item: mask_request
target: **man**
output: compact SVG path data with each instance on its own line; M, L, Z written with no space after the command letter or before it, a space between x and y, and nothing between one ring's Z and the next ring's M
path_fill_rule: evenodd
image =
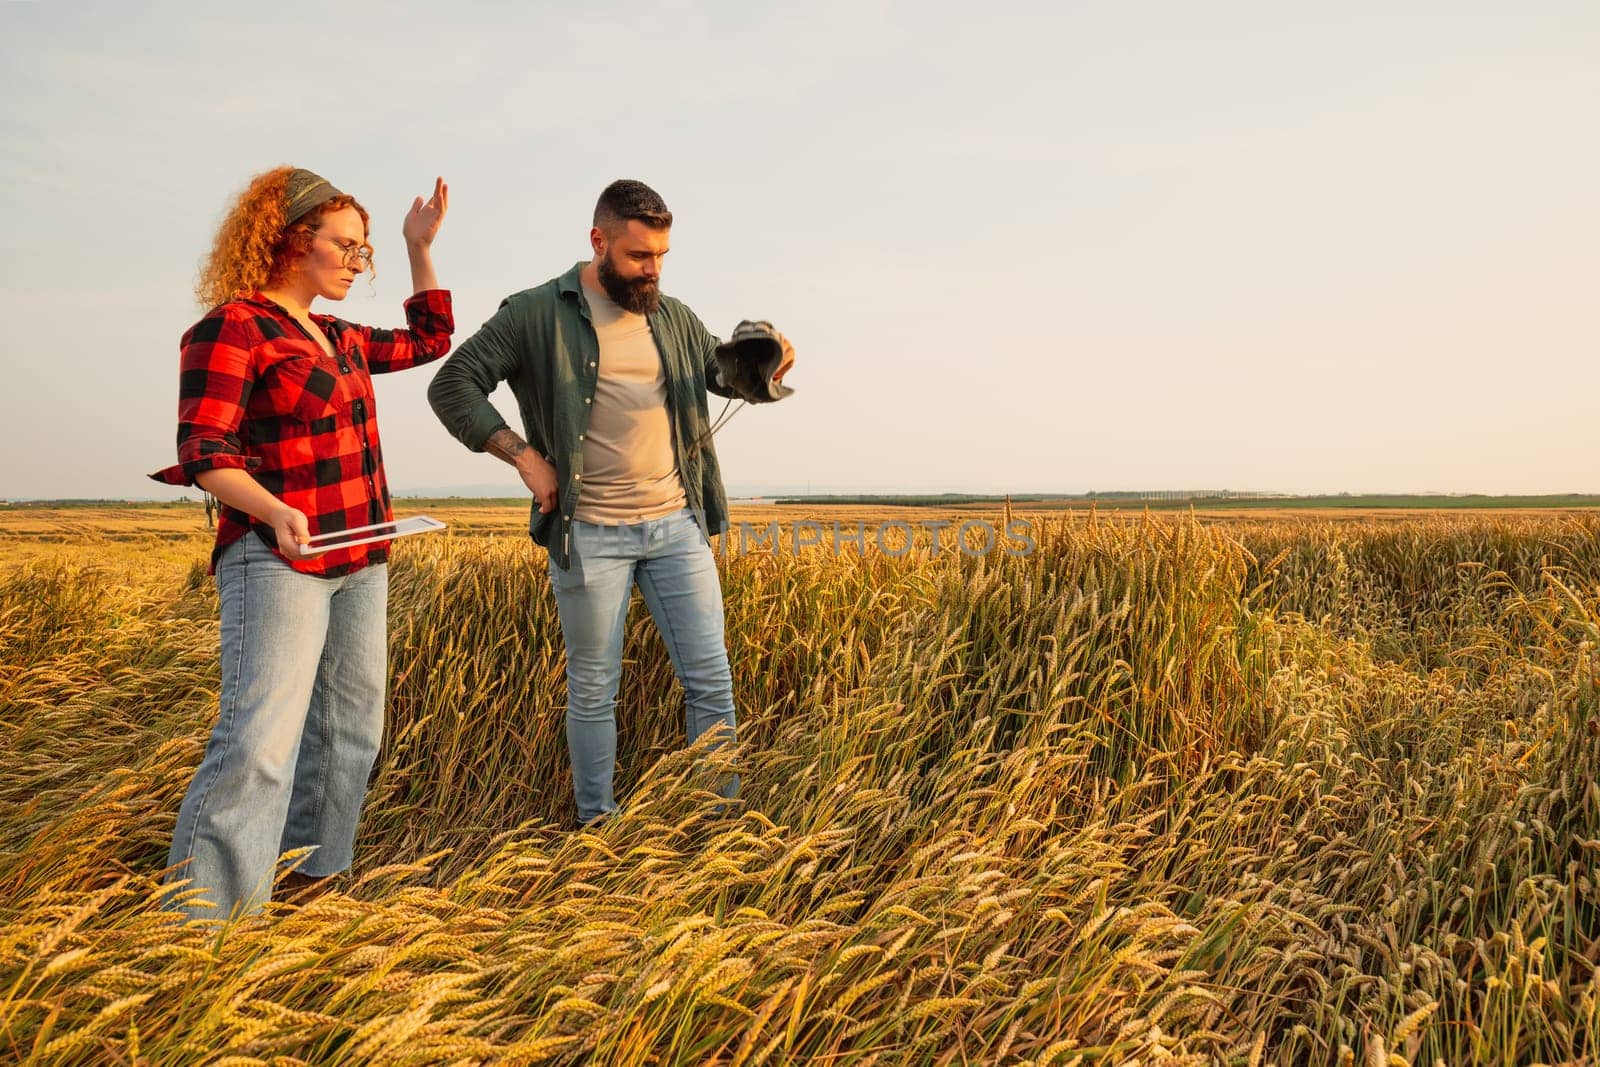
M617 742L614 709L620 677L624 625L633 586L637 583L660 632L686 696L688 740L720 727L731 741L735 722L719 580L709 539L727 527L726 501L710 432L706 391L734 395L718 378L714 356L719 343L686 306L658 290L673 217L661 197L642 182L623 180L608 185L597 202L590 237L594 257L541 286L515 294L443 366L429 387L430 404L447 429L473 451L486 451L516 468L535 500L529 532L546 550L567 653L567 734L580 825L601 818L617 807L611 790ZM510 429L486 398L504 380L518 401L526 439ZM781 379L793 362L792 346L776 334L784 356L772 379ZM735 778L722 785L723 796L735 795Z

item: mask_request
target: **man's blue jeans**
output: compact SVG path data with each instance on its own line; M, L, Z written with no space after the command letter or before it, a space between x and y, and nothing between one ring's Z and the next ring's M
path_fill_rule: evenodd
M173 873L208 891L185 908L190 918L223 918L256 910L269 896L281 852L315 845L298 870L310 876L328 876L350 867L360 810L381 737L386 683L387 566L375 564L335 580L300 574L279 559L251 533L224 549L215 572L220 601L221 683L219 717L178 816L168 865L185 864Z
M736 722L725 637L722 595L714 555L692 512L686 509L661 519L616 526L603 526L573 520L569 569L550 563L549 570L567 650L568 705L566 723L579 822L591 822L616 808L612 788L616 751L615 703L620 681L625 619L636 582L655 621L686 696L687 735L691 744L705 731L724 726L731 742ZM739 780L731 778L718 790L728 798L736 794Z

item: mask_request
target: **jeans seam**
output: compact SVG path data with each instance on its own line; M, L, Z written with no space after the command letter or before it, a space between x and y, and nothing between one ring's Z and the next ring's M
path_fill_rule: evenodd
M656 619L657 629L666 644L681 686L687 695L687 687L681 666L684 662L673 625L670 620ZM653 579L649 577L644 568L640 567L635 571L635 583L639 585L641 594L645 594L645 584L650 584L650 592L646 599L647 609L651 598L662 605L663 616L668 614L665 602L659 595Z
M231 749L233 720L237 706L245 645L243 630L248 613L247 607L249 571L246 546L241 546L239 564L241 573L239 584L240 593L239 636L234 684L229 705L226 709L219 709L219 719L225 714L229 724L215 770L202 789L190 823L188 839L183 850L185 861L192 861L199 828L210 793L225 767L227 757ZM219 629L219 645L222 636Z
M322 816L325 803L329 755L333 743L332 728L331 686L327 680L331 677L330 658L330 641L325 633L314 689L314 698L321 710L320 723L316 724L321 737L321 741L311 815L312 830L320 847Z
M691 728L687 718L692 712L690 705L691 695L686 661L676 633L676 626L671 620L665 599L660 597L653 581L642 566L635 570L635 582L639 584L642 594L646 581L651 585L651 595L662 607L662 614L668 618L656 620L657 628L668 648L680 686L685 694L685 719L686 737Z
M573 644L567 642L565 717L569 734L569 757L577 756L570 735L576 721L581 731L607 725L616 732L616 702L620 693L621 677L620 662L625 651L627 620L638 563L629 546L625 559L603 555L606 550L615 550L618 546L610 540L616 533L616 528L582 524L590 529L574 529L574 543L568 567L558 576L552 565L551 583L559 618L566 622L570 610L586 614L596 590L590 585L594 577L589 566L604 558L626 563L628 573L622 583L622 602L614 620L603 639L608 647L612 646L612 634L615 630L614 654L602 664L602 673L616 672L616 687L607 706L607 713L599 719L575 719ZM604 771L604 790L610 796L590 820L615 809L614 784L615 747L612 749L612 765ZM579 769L574 757L572 764L574 799L580 801L579 820L584 819L579 796Z
M663 625L663 619L656 618L657 628L674 662L674 670L684 694L684 715L685 737L692 738L691 744L700 738L695 733L694 693L691 693L686 663L676 633L676 627L669 620ZM653 579L649 577L641 559L635 576L643 594L646 581L652 586L652 595L656 592ZM732 700L730 661L728 725L736 732L737 710ZM662 606L663 616L670 616L665 600L657 596L657 600ZM723 655L727 659L726 638L724 633L723 644ZM647 608L650 597L646 596Z
M630 562L630 573L626 582L618 619L614 625L615 629L619 630L615 644L615 660L618 664L618 679L617 690L610 699L611 715L614 722L616 703L620 696L621 674L620 666L626 652L627 619L630 612L633 588L639 573L638 560ZM567 651L567 712L570 716L572 709L572 651L569 644ZM576 589L566 590L570 594L576 593L580 596L585 595L581 585ZM558 601L558 615L560 609Z

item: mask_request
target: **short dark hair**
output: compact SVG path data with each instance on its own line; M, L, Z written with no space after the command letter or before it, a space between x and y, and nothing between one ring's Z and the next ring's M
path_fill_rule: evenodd
M628 220L638 220L655 229L668 229L672 224L672 215L661 196L643 182L629 179L620 179L607 186L598 199L594 214L593 225L609 232L619 224Z

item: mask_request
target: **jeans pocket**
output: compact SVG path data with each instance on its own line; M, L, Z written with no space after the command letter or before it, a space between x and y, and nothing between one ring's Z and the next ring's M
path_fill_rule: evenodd
M270 570L282 569L294 572L294 568L276 550L275 531L268 529L265 534L274 539L270 546L257 531L257 527L253 526L241 540L245 543L240 560L254 568Z
M695 543L702 544L709 546L709 540L705 529L694 510L686 507L678 512L673 517L673 524L674 528L672 533L674 540L691 540Z

